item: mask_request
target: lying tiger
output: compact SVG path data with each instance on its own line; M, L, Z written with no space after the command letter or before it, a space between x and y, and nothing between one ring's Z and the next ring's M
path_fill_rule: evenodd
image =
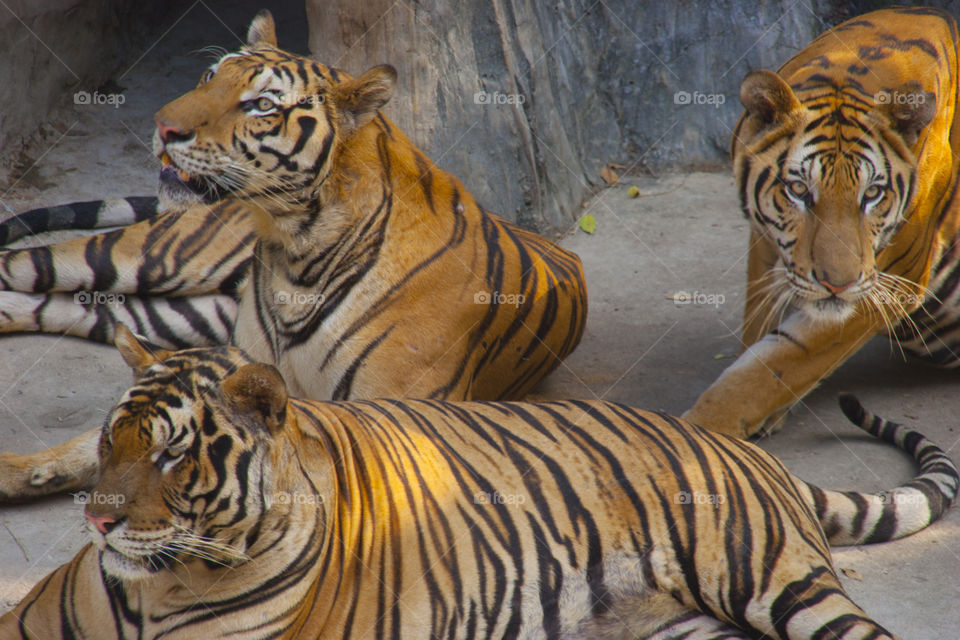
M942 515L956 496L960 476L949 458L918 433L869 415L848 395L842 403L848 416L867 431L908 450L921 464L920 474L906 485L879 495L825 491L792 477L775 458L747 442L709 432L668 416L603 402L481 403L388 400L333 403L292 399L277 368L255 362L235 347L200 348L177 352L153 352L121 325L116 343L136 379L105 421L99 451L103 472L85 509L94 542L36 586L16 608L0 620L0 637L9 638L387 638L697 638L893 638L850 600L837 579L827 545L887 541L918 531Z
M775 425L785 412L875 335L888 333L905 351L953 368L960 364L960 200L955 198L960 164L960 119L956 21L946 12L924 8L895 8L860 16L820 36L778 71L754 71L745 78L739 93L745 109L732 137L732 157L741 206L751 224L747 292L742 339L745 350L683 417L721 432L743 437Z
M275 364L297 396L327 400L382 397L412 397L448 400L520 398L575 348L583 332L587 302L581 262L575 255L480 208L457 179L438 168L379 112L394 91L395 71L389 66L377 66L358 78L278 49L270 12L261 12L252 22L246 47L223 57L206 72L198 86L156 113L155 153L161 158L160 201L167 212L151 218L151 202L132 201L139 223L88 238L0 254L0 331L51 331L111 342L117 322L126 322L161 347L234 343L259 360ZM96 430L33 456L0 455L0 498L21 498L84 487L96 480ZM125 304L74 304L78 292L125 293ZM98 221L89 205L84 226L125 221L106 215Z

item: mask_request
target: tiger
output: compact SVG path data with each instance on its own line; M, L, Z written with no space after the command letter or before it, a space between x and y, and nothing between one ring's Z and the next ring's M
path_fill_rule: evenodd
M751 71L741 83L740 96L744 109L731 138L731 156L741 208L750 225L746 299L741 336L743 351L684 415L685 419L742 438L781 426L785 413L875 335L885 334L906 353L949 367L960 367L960 204L956 197L960 140L957 23L949 13L929 8L892 8L854 18L821 35L777 71Z
M356 77L278 48L272 14L263 10L250 24L247 43L239 52L225 54L205 72L196 88L157 111L154 149L161 162L159 201L92 203L10 222L9 229L51 229L66 220L82 220L87 229L140 216L141 222L54 245L5 250L0 255L0 331L51 331L111 342L118 322L127 323L161 349L234 343L259 360L276 364L295 395L320 400L415 397L442 400L519 400L575 349L584 331L588 296L580 258L546 238L514 225L479 206L459 180L436 166L379 111L393 95L397 72L385 64ZM92 485L97 475L96 429L35 455L0 454L0 500L15 500ZM90 292L124 294L124 304L101 303Z
M897 539L922 529L940 517L956 497L960 474L948 457L918 432L868 414L852 395L840 401L847 416L866 431L909 452L921 466L914 480L883 494L826 491L793 477L776 458L749 442L709 431L669 416L602 401L503 402L396 399L324 402L294 398L278 369L228 345L163 352L118 324L115 343L136 379L107 416L97 449L103 472L84 507L92 542L38 584L0 623L2 638L430 638L656 638L894 638L847 597L832 566L828 544L862 544Z

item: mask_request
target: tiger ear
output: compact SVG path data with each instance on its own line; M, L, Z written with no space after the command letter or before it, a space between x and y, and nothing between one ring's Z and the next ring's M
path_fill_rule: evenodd
M912 147L916 142L922 129L930 123L936 114L936 97L934 93L924 91L921 84L915 80L910 80L892 91L882 91L877 94L877 111L884 115L894 130L899 133L908 147Z
M246 413L253 414L265 424L269 432L274 435L280 432L285 422L288 394L285 383L280 373L274 366L260 363L254 363L242 366L222 382L221 389L226 398L234 408Z
M374 118L377 112L381 108L393 97L397 76L395 68L389 65L380 65L370 69L361 76L336 86L335 97L339 111L344 117L344 128L348 130L360 128Z
M124 323L118 323L115 328L114 344L118 349L126 363L133 369L135 376L139 376L151 366L161 362L173 353L166 350L158 349L141 337L136 335Z
M247 38L247 47L256 47L262 45L277 46L277 42L274 18L269 10L263 9L255 16L248 29Z
M771 124L798 109L802 107L790 86L775 72L767 70L756 70L747 74L740 86L740 99L748 114L760 120L763 125Z

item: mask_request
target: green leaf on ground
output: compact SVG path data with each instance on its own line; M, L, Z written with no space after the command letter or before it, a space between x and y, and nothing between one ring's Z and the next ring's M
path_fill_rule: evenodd
M597 223L595 217L591 214L586 214L581 217L578 224L581 229L585 232L589 234L593 234L596 229Z

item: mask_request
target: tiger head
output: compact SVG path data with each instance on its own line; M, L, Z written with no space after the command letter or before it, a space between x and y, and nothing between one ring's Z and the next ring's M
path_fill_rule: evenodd
M287 390L278 372L272 366L252 363L241 350L231 347L192 349L178 352L152 351L121 324L117 331L116 345L134 372L135 382L109 414L102 431L99 454L102 477L87 497L85 512L105 573L125 581L140 581L174 565L198 558L212 568L242 562L258 537L250 533L258 529L272 504L271 444L287 421Z
M902 290L903 281L884 271L877 258L908 218L916 184L917 162L913 151L922 132L935 115L935 97L914 80L893 90L896 102L865 94L855 83L844 84L813 76L795 85L799 94L776 72L761 70L748 73L741 86L740 99L746 109L733 135L731 150L741 206L755 232L776 250L777 262L764 286L764 295L776 296L774 309L795 305L813 319L840 323L856 312L858 305L879 309L898 297L892 294Z
M249 28L247 44L238 52L226 54L206 70L196 88L163 107L155 116L154 153L161 159L160 198L166 208L202 201L215 202L229 195L258 202L269 211L312 201L337 160L346 139L376 116L378 110L392 97L397 72L389 65L376 66L355 80L335 69L277 48L274 23L270 11L263 10L256 17Z

